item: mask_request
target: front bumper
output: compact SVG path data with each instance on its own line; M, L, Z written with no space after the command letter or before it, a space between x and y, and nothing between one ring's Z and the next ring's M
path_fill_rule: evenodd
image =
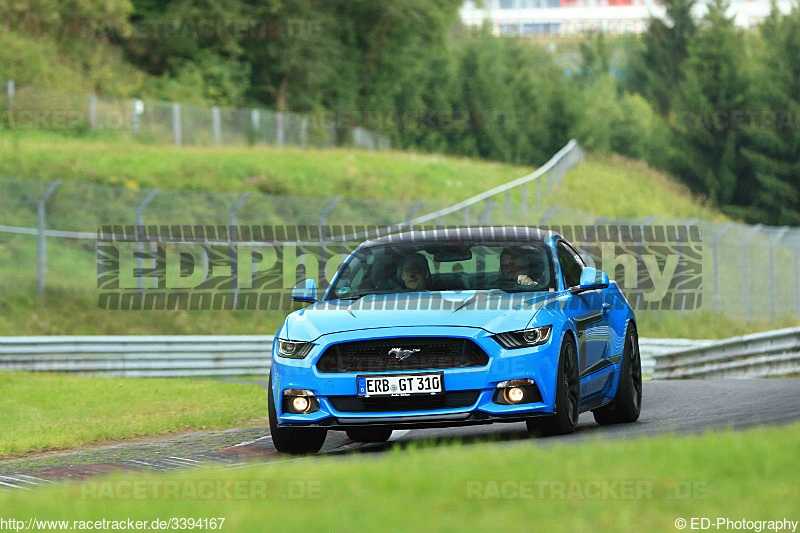
M435 427L489 423L503 421L515 422L539 415L551 414L553 410L560 332L553 331L548 342L540 346L510 350L503 349L484 329L466 327L442 326L376 328L324 335L315 341L315 346L306 358L301 360L289 359L273 355L272 378L274 399L281 398L284 389L303 389L311 391L319 400L320 410L306 414L283 413L277 401L278 420L280 427L318 427L335 428L362 427L366 425L402 428ZM471 339L489 355L489 363L482 367L431 369L402 372L360 372L320 373L316 367L316 362L328 346L336 343L362 340L396 338L400 343L402 337L446 337ZM477 398L471 405L454 408L425 408L401 411L367 411L349 412L335 409L331 397L357 397L357 376L406 373L412 374L432 371L442 371L445 392L477 391ZM512 405L494 403L493 396L500 381L530 377L535 381L541 395L541 402Z

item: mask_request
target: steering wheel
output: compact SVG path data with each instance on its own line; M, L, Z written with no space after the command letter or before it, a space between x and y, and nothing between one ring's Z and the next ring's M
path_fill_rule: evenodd
M496 277L496 285L501 288L506 287L513 287L518 285L517 280L518 276L506 276L498 274Z

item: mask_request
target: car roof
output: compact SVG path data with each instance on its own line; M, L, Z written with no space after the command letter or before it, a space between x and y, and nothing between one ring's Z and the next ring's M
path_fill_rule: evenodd
M367 247L391 243L395 244L439 241L443 242L474 241L515 242L523 241L545 242L558 235L554 232L531 226L501 226L499 227L458 227L413 231L400 232L371 239L363 243L362 247Z

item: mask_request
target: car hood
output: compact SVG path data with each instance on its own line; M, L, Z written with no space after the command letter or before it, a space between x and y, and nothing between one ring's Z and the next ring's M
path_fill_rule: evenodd
M459 291L457 292L409 293L390 295L370 295L354 301L339 300L319 302L289 315L279 334L292 340L313 341L326 334L377 328L420 326L455 326L481 328L491 333L523 329L529 325L544 302L554 300L554 292L508 293L500 291Z

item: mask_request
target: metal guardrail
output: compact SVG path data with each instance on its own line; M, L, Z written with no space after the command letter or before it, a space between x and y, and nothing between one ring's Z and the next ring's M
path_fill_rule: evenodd
M742 378L786 376L800 373L800 327L770 331L731 338L703 346L655 356L656 360L654 379L717 378Z
M254 374L266 375L269 370L273 336L42 336L38 337L0 337L0 371L66 372L75 374L132 377L171 377L224 376Z
M34 336L0 338L0 371L66 372L78 374L132 377L169 377L226 376L252 374L267 375L274 336ZM713 342L682 339L661 339L639 338L643 372L647 376L653 374L656 358L675 351L703 346Z
M523 192L523 209L527 210L527 184L544 176L547 180L546 185L548 194L554 190L567 170L584 159L584 153L576 140L572 139L542 166L532 173L491 189L446 208L405 221L406 226L411 227L443 219L443 217L460 212L465 213L465 225L471 225L469 208L481 202L488 201L493 197L504 193L509 194L513 189L522 188ZM540 190L539 195L541 201L541 191L542 183L539 179ZM478 224L482 225L486 223L479 220ZM510 197L506 200L510 203Z
M661 339L639 337L639 345L643 376L652 377L655 371L656 363L656 357L661 356L678 351L706 346L716 341L709 340L698 340L677 338Z
M274 336L227 336L53 336L0 338L0 371L66 372L75 374L132 377L169 377L230 376L250 374L267 375ZM800 374L800 328L790 328L718 341L704 340L639 338L643 374L658 379L722 377L761 377Z

